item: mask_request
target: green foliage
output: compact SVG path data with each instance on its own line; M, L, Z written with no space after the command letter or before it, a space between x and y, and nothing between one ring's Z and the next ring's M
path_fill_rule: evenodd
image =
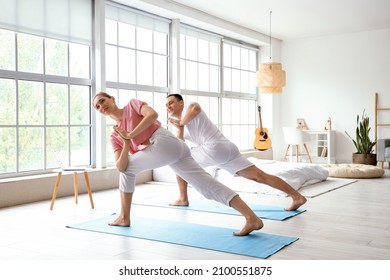
M59 154L60 160L66 165L90 165L91 122L90 117L90 87L86 85L79 85L78 79L89 78L89 56L83 55L89 51L88 46L29 35L0 29L0 71L6 70L16 74L16 79L4 77L0 78L0 99L2 103L0 115L0 175L29 171L37 171L54 168L60 166L54 154ZM24 74L25 72L32 73L38 78L34 81L29 79L30 74ZM46 75L50 75L48 79Z
M365 111L364 110L361 116L361 121L360 122L360 117L358 114L357 116L357 120L356 135L354 140L345 130L345 132L348 136L353 142L356 148L358 154L371 154L376 143L376 139L372 142L369 136L370 131L369 118L365 113Z

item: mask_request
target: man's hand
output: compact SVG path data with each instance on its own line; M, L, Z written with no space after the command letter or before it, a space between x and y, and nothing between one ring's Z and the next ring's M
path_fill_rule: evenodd
M181 125L180 122L181 121L180 119L168 118L168 120L172 125L176 127L177 131L177 137L180 139L184 140L184 125Z
M168 117L168 121L178 129L182 129L183 127L183 125L180 125L180 121L179 119L169 118Z

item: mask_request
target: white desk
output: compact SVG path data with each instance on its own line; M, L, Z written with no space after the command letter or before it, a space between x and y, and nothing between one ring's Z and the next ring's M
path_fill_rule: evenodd
M311 142L307 144L313 163L328 163L328 164L336 162L336 149L335 142L336 130L304 130L311 135Z

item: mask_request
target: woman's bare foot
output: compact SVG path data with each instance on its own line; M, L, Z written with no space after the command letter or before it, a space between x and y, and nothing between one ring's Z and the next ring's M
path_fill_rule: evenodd
M238 232L233 232L233 235L236 236L245 236L249 234L253 231L255 230L259 230L264 226L262 220L257 217L255 219L254 217L252 218L247 220L246 223L242 229Z
M124 217L119 216L118 218L108 224L111 226L115 226L130 227L130 220L128 219L122 218Z
M307 202L307 200L304 196L300 195L299 197L295 198L293 198L293 201L289 208L285 208L286 211L294 211L296 210L301 206Z
M180 199L178 199L175 201L168 204L171 206L181 206L185 207L189 206L189 202L188 200L184 200L179 198Z

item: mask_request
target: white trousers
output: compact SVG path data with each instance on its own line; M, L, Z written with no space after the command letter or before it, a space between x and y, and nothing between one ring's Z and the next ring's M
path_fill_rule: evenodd
M151 145L144 149L130 156L126 170L120 173L119 183L119 187L121 191L130 193L134 192L135 188L136 177L140 172L168 165L172 168L175 173L185 180L204 196L209 199L214 200L229 206L230 201L237 195L234 191L212 178L212 176L202 169L196 161L191 157L191 153L187 145L181 140L176 137L169 131L163 128L159 128L151 137Z
M237 172L238 172L247 168L254 165L254 164L241 154L239 150L235 144L229 141L218 141L216 142L210 142L206 144L198 146L192 147L190 150L192 156L199 165L203 168L211 166L215 166L228 171L234 176L237 176Z

